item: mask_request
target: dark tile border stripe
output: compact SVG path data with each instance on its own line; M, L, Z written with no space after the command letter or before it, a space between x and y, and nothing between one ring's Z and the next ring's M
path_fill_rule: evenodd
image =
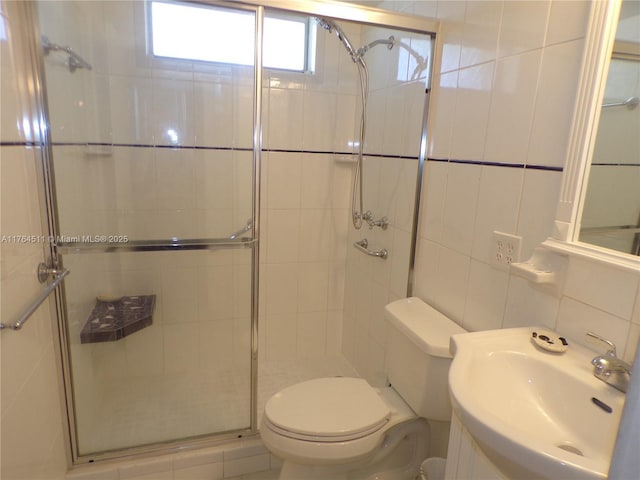
M53 142L51 146L93 146L127 148L148 148L198 150L225 151L240 151L251 152L253 148L243 147L203 146L168 145L135 144L121 143L103 143L93 142L89 143L69 142ZM559 167L531 164L516 164L497 162L428 157L427 160L433 162L474 165L547 171L563 172L563 167ZM355 152L340 151L267 148L263 148L262 152L271 153L323 154L336 155L355 155ZM387 158L413 160L419 160L417 156L370 153L365 152L363 156L377 158ZM0 142L0 146L44 147L44 143L36 142ZM640 164L624 164L618 163L614 164L594 163L593 166L640 166Z
M129 148L152 148L182 150L200 150L223 151L240 151L251 152L254 148L244 147L201 146L173 145L130 144L126 143L110 143L92 142L88 143L74 142L53 142L51 146L56 147L74 146L81 147L106 147ZM277 149L263 148L262 151L268 153L318 154L333 155L355 155L355 152L341 151L317 150L293 149ZM362 154L366 157L402 159L411 160L418 160L417 156L369 153ZM41 143L26 142L0 142L0 146L45 146Z
M28 147L43 147L45 144L41 142L37 142L17 141L6 141L4 142L0 142L0 147L11 147L15 146Z
M491 166L507 168L515 168L547 171L562 172L564 168L560 167L530 164L514 164L498 162L481 161L469 160L449 159L430 157L426 160L433 162L445 163L462 164L486 166Z
M600 166L609 167L607 166L623 167L627 166L628 167L640 167L640 163L592 163L592 166Z

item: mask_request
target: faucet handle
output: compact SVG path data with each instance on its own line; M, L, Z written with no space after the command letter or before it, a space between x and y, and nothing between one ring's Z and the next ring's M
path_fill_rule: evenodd
M609 347L609 349L606 353L607 357L608 356L616 357L617 356L615 344L611 341L600 336L592 332L587 332L585 336L593 338L607 344Z

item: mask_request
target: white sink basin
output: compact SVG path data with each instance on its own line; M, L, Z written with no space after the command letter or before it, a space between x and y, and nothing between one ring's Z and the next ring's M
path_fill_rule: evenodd
M531 333L537 328L518 328L454 335L451 340L451 351L454 355L449 377L452 404L463 424L488 457L508 478L579 479L606 479L624 403L624 394L594 377L590 361L597 353L572 343L564 354L545 352L531 342ZM612 412L604 411L607 405Z

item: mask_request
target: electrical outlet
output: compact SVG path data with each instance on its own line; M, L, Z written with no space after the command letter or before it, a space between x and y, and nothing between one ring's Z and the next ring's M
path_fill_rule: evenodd
M501 232L494 231L492 236L491 261L491 265L496 268L506 271L508 271L511 263L520 262L520 254L522 237Z

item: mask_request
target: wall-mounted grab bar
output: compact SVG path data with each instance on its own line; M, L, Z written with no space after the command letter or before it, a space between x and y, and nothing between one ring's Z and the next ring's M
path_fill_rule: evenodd
M353 244L358 250L370 256L378 257L382 259L386 259L388 255L388 250L384 248L378 251L372 251L368 249L368 240L365 238L359 241L358 241Z
M45 271L53 275L53 280L40 294L13 324L8 324L0 323L0 330L7 328L18 331L37 309L59 285L66 276L70 273L70 269L66 269L59 271L55 269L48 268L44 263L41 263L38 268L39 280ZM48 275L44 280L45 282Z

